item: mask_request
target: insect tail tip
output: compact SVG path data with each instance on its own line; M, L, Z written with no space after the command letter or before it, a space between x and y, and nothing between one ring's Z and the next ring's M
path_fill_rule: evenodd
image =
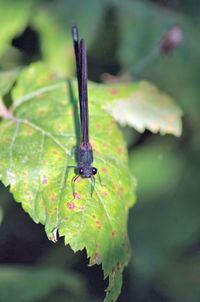
M72 24L72 32L73 40L76 42L78 42L78 27L74 24Z

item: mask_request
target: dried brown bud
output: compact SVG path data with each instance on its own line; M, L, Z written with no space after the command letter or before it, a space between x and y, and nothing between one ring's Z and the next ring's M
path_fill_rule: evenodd
M167 55L176 47L183 41L183 33L182 29L179 25L175 25L170 29L168 31L161 40L159 46L161 53Z

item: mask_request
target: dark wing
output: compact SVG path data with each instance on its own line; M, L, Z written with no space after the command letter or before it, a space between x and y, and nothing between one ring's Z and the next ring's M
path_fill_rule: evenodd
M80 64L81 74L81 85L80 83L81 91L81 96L80 100L81 106L81 124L82 138L82 142L87 143L89 143L89 127L88 108L88 103L87 84L87 61L86 48L84 39L81 39L80 42L79 47L80 61L79 59Z
M81 95L81 72L80 61L79 44L79 38L78 29L76 25L72 25L72 38L73 36L74 49L76 61L76 67L78 83L79 99L80 110L81 122L81 126L82 124L82 112Z

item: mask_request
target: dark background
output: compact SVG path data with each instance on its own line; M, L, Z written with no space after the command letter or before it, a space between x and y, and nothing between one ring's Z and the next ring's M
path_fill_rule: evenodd
M26 19L18 32L14 32L9 41L9 48L1 52L0 67L4 69L25 65L43 59L64 75L74 75L74 62L70 29L70 25L74 20L79 25L81 36L85 36L88 47L88 59L89 79L95 81L117 81L128 79L136 66L142 66L131 80L135 81L143 79L149 80L171 96L184 112L183 123L183 135L179 138L169 135L163 136L152 134L146 130L142 135L127 127L122 129L129 149L130 168L138 180L137 203L130 211L129 222L129 233L132 250L131 260L125 271L122 292L118 301L155 302L200 302L200 218L199 182L200 178L200 123L199 118L200 98L199 94L200 66L200 4L199 0L111 1L85 1L85 5L77 1L32 1L25 15ZM103 281L103 274L100 266L87 267L86 252L73 253L69 247L65 247L62 238L56 245L47 240L43 226L35 224L13 199L8 189L1 185L0 226L0 301L98 301L102 301L108 280ZM153 59L151 53L168 29L175 24L180 24L183 34L183 42L167 55L159 54ZM14 8L13 1L1 1L5 17L0 26L9 31L9 25L6 19L6 13ZM66 70L57 52L63 47L62 42L65 38L68 42L66 50ZM58 41L52 40L52 45L45 48L44 41L50 35L55 40L53 27L61 33ZM144 59L150 57L149 64L143 65ZM50 273L45 274L45 270L52 268L52 278ZM48 17L40 19L40 13ZM54 22L48 23L50 15ZM65 279L69 278L67 285L63 283ZM27 295L23 299L24 291ZM22 8L25 2L21 1Z

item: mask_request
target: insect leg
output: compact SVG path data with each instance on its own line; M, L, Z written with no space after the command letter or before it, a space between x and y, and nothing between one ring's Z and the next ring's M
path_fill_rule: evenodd
M95 187L95 178L92 174L91 178L92 180L92 185L91 183L92 187L91 192L91 197L92 197Z
M102 183L99 171L97 171L97 173L100 185L103 186L104 186Z
M79 174L78 177L77 175L73 181L73 193L74 199L76 195L75 188L75 184L76 180L81 176Z
M68 166L66 170L65 176L64 179L64 185L63 190L66 186L66 184L69 172L71 168L72 168L76 169L80 167L76 166Z

